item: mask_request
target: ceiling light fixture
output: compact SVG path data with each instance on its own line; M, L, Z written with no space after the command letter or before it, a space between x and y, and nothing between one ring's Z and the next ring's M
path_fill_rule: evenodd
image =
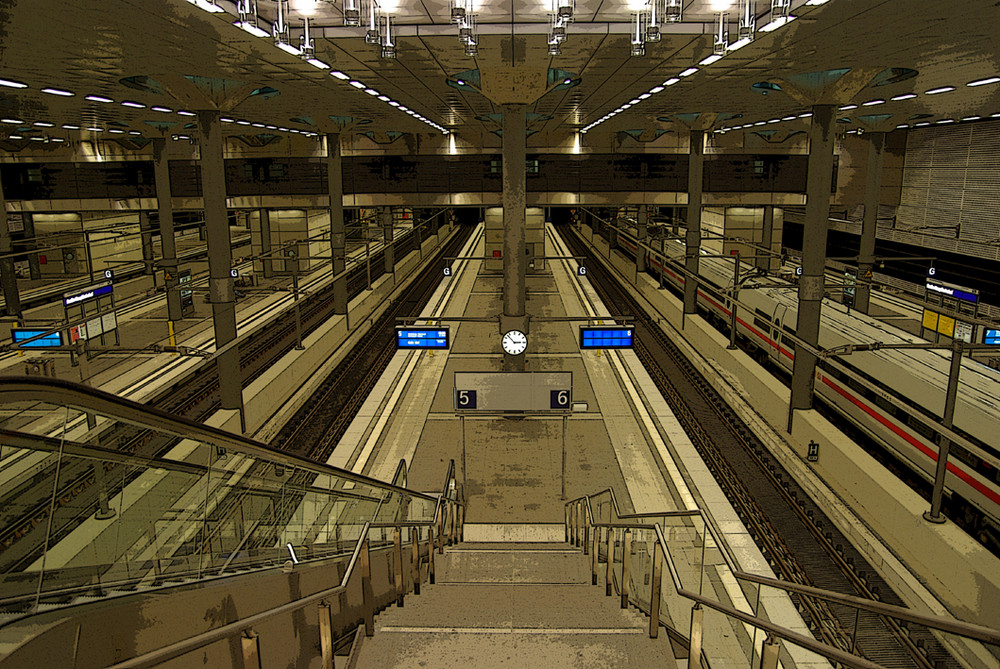
M862 106L873 106L880 105L885 103L885 100L881 99L875 99L862 103Z
M631 50L630 55L634 57L640 57L645 55L643 32L643 25L645 13L640 11L634 14L634 26L631 38Z
M1 118L0 122L8 124L20 125L26 123L22 120L13 118Z
M221 13L225 11L223 8L215 4L210 0L188 0L189 3L201 9L210 13Z
M664 90L664 86L660 85L662 86L657 86L650 89L648 93L654 94L658 93Z
M718 12L718 26L714 37L713 50L713 56L718 60L725 55L728 44L728 29L726 21L726 14L723 10ZM706 65L715 62L714 59L708 63L704 62L709 58L705 58L700 64Z
M666 87L671 86L679 82L681 78L675 77L673 77L663 82L662 85Z
M932 95L954 91L956 89L951 86L943 86L945 87L940 87L932 89L925 91L925 95Z
M145 104L134 101L126 100L119 103L123 106L140 109L146 108Z
M113 99L98 95L88 95L84 98L89 101L103 103L111 103L115 101Z
M982 118L979 116L967 116L969 117L964 117L960 120L965 121L970 121L979 120Z
M185 110L178 110L177 113L179 115L191 117L196 116L196 113Z
M337 70L333 70L330 74L335 77L341 80L346 81L350 80L351 77L349 75Z
M237 7L239 18L234 24L255 37L261 38L268 37L269 33L259 27L259 18L257 14L256 0L238 0Z
M890 98L891 101L900 101L915 98L918 96L914 93L907 93L901 94Z
M152 112L153 111L164 113L173 113L173 110L169 108L161 106L153 106L150 108Z
M46 87L41 89L41 92L54 95L65 97L70 97L76 95L72 92L67 90Z
M81 126L70 124L63 124L60 128L71 130L79 130Z
M359 89L364 89L368 87L362 82L356 80L352 80L348 83L352 86Z
M276 0L276 7L277 11L275 21L272 25L272 34L275 46L289 54L298 57L302 56L302 51L297 47L291 44L290 27L286 22L285 18L288 11L288 0Z
M847 111L852 110L858 108L858 105L854 104L847 104L849 105L845 105L838 108L841 111Z
M678 77L686 77L692 75L698 71L698 67L690 67L679 73Z
M34 126L41 127L50 128L55 126L55 124L48 122L41 121L37 121L32 124Z
M379 14L376 0L368 0L368 27L365 34L365 43L372 45L379 45L381 41L380 29L380 14Z
M0 78L0 86L1 86L19 89L28 88L27 84L22 83L18 81Z
M380 52L380 57L387 59L396 59L396 48L392 34L391 18L387 13L384 18L385 22L384 31Z
M973 81L966 84L966 86L971 87L976 87L989 84L1000 83L1000 77L996 76L987 78Z

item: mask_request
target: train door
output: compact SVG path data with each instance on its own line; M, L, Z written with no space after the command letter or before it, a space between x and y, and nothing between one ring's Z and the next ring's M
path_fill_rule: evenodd
M772 329L770 336L769 354L774 361L781 362L780 348L782 333L782 327L784 323L787 310L785 305L779 303L775 305L772 317Z

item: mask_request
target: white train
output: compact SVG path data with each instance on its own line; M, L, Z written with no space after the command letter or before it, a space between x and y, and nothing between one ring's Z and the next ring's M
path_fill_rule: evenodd
M919 349L883 349L837 357L838 362L868 382L863 384L841 371L820 363L816 369L815 391L818 398L896 455L901 463L926 480L934 479L939 441L937 422L943 411L951 357L950 351ZM951 446L945 490L951 494L954 519L988 546L1000 547L1000 370L963 358L953 424L964 440ZM739 298L740 304L752 306L753 314L742 305L737 313L737 332L742 342L758 352L759 357L791 372L795 346L787 335L795 332L797 312L797 291L789 289L789 283L773 276L760 276L742 283ZM860 343L921 343L925 340L824 298L819 343L825 349ZM732 283L733 261L722 258L701 258L699 274L703 281L724 292ZM699 289L698 306L728 332L732 314L727 300ZM685 281L675 266L646 251L648 270L681 293ZM666 255L683 263L684 243L676 239L666 243ZM622 251L635 257L636 239L621 233L617 241Z

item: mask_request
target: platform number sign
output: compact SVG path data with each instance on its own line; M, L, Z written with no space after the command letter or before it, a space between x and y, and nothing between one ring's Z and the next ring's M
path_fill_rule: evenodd
M443 269L443 276L448 277L452 276L452 269L450 265L445 265Z
M473 390L456 390L456 409L477 409L477 391Z
M800 277L803 273L803 268L800 266L795 268L795 275Z
M936 275L936 268L932 266L928 268L927 272L928 276L933 277Z
M113 281L114 279L114 274L113 270L107 269L108 270L104 270L104 277L106 280Z
M569 390L550 390L550 409L569 409L570 407L571 395Z
M582 265L579 265L577 270L577 274L580 276L584 276L588 273L587 272L586 266Z

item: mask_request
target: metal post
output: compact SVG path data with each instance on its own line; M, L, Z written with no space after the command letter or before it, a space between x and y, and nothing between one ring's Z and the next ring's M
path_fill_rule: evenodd
M330 605L324 601L318 607L319 631L321 646L321 669L334 669L334 654L333 637Z
M161 259L160 264L163 269L167 303L168 322L170 325L182 319L182 309L178 283L178 266L168 159L165 150L166 140L162 138L153 139L154 174L157 197L158 220L161 242Z
M394 273L395 262L393 238L394 238L392 211L390 207L383 207L381 211L381 220L383 229L385 272L388 274Z
M654 541L654 550L651 579L650 610L649 633L650 638L657 638L658 634L663 560L663 553L659 541Z
M216 349L221 348L235 339L237 334L234 283L230 274L232 258L227 209L222 130L218 111L199 111L197 115L200 132L200 157L202 189L208 252L210 282L209 287L212 306ZM218 370L221 400L221 408L239 411L243 423L242 375L238 348L234 346L218 357Z
M37 250L37 245L36 234L32 214L27 212L22 212L22 221L24 230L27 240L23 247L27 254L27 259L29 266L29 278L33 280L41 279L40 265Z
M366 265L367 289L372 290L371 262L369 229L367 223L363 229L363 233L365 237L365 261Z
M23 323L23 316L21 312L21 304L14 266L12 235L9 228L4 191L0 182L0 282L5 301L5 315L17 317L19 323Z
M606 572L606 596L612 596L612 574L614 550L614 528L609 526L607 529L607 549Z
M435 584L435 560L434 556L435 552L434 539L434 528L433 524L428 526L428 538L427 542L428 552L428 568L429 584Z
M685 277L684 298L684 314L697 314L697 279L699 268L699 262L701 231L701 218L703 183L704 153L704 130L692 130L690 134L687 217L685 264L689 274Z
M584 551L584 555L588 555L590 548L590 517L588 511L588 502L585 498L581 503L581 510L583 517L583 539L582 543Z
M808 163L806 212L803 247L802 274L799 280L798 296L799 300L796 335L809 345L817 348L824 281L826 249L835 139L834 116L835 107L831 105L814 105L809 133L810 149ZM787 429L791 433L794 410L812 408L814 372L817 360L816 356L796 345L791 386L791 396Z
M777 639L770 635L765 640L762 648L761 657L760 669L777 669L779 645Z
M759 268L769 272L771 271L773 255L772 254L774 223L774 205L767 205L763 207L763 216L761 240L761 245L764 250L757 255L755 264Z
M937 460L934 485L930 510L923 514L926 520L936 523L943 523L946 519L940 514L949 455L951 440L942 435ZM964 342L957 339L952 342L952 355L942 423L946 429L952 429L955 405L958 388Z
M270 211L267 209L262 208L258 210L258 219L260 232L261 246L261 259L264 278L272 278L274 274L273 248L272 243Z
M154 270L154 254L152 238L152 230L149 211L145 210L139 210L139 222L142 254L144 266L144 274L153 276L153 286L157 285Z
M396 602L398 607L403 607L404 603L404 589L402 565L401 529L398 525L394 530L394 547L393 556L394 578L394 583L396 594Z
M330 232L331 242L332 272L334 277L343 274L339 279L335 278L333 284L334 314L347 314L348 302L346 275L346 233L344 215L343 194L342 159L340 140L340 133L326 133L327 157L327 186L329 199Z
M570 544L571 538L571 522L570 518L571 510L571 506L567 504L564 507L564 526L565 542Z
M731 324L730 341L727 350L736 350L737 334L738 312L740 255L738 251L734 257L734 274L733 278L731 304Z
M877 226L877 216L880 197L882 167L885 144L886 132L871 132L869 136L867 172L862 230L859 244L858 271L854 308L864 313L868 313L869 308L871 284L871 273L873 268Z
M297 340L295 350L305 350L302 341L302 329L300 308L299 301L299 284L298 273L299 263L297 259L293 263L292 275L293 289L293 300L296 329L296 338Z
M504 231L503 244L503 310L501 320L502 330L517 328L525 332L527 251L526 244L526 106L522 104L503 104L502 108L502 198ZM525 358L524 354L513 356L505 353L503 357L503 369L508 372L525 371Z
M631 570L630 562L631 550L631 529L625 529L623 536L623 552L622 571L621 576L622 580L621 585L621 608L627 608L628 604L630 572Z
M595 526L593 534L592 561L592 585L597 585L599 557L600 528Z
M369 545L369 540L365 538L362 544L360 555L360 561L362 585L363 608L366 636L372 637L374 633L374 610L375 604L371 579L371 569Z
M691 620L689 640L689 650L688 667L693 669L701 666L704 610L699 603L693 605L691 612Z
M646 261L645 252L640 246L647 241L648 213L647 205L644 204L639 207L637 218L637 226L636 237L637 241L636 260L636 277L635 282L638 282L638 275L646 271Z
M83 231L84 246L87 263L89 279L92 283L94 280L94 270L93 255L91 249L89 235L88 231Z
M561 499L566 500L566 477L567 455L566 441L568 416L564 415L562 422L562 438L561 461Z
M420 594L420 575L419 566L420 562L419 557L419 527L410 526L412 550L411 561L411 575L413 582L414 592L415 596Z

